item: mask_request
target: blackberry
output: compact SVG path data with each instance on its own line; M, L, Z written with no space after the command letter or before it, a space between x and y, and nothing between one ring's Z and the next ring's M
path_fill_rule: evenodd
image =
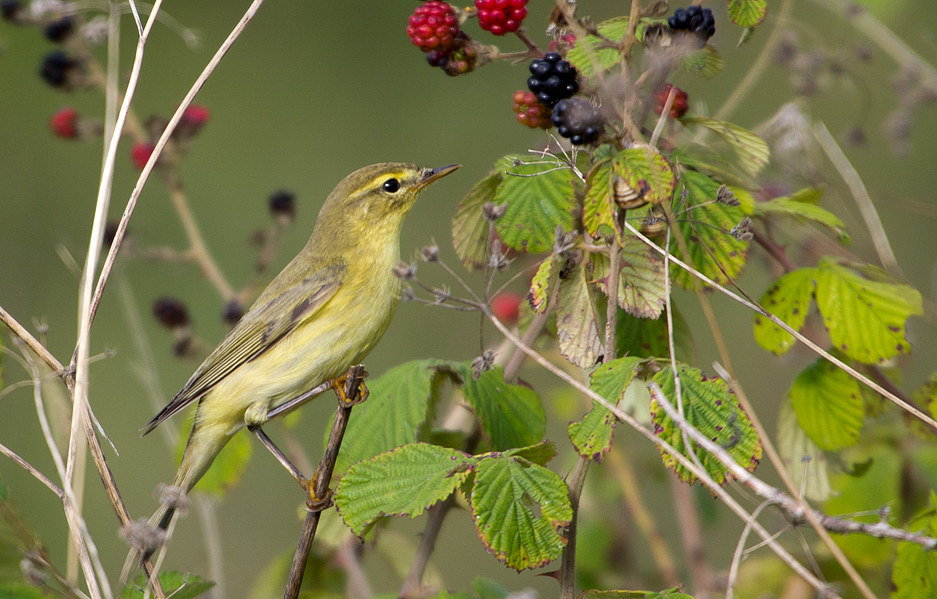
M50 128L56 136L65 139L73 139L77 137L77 124L79 117L78 111L70 107L65 107L54 113L50 121Z
M520 25L527 15L527 0L474 0L480 27L496 36L501 36L518 30Z
M245 313L245 308L238 299L232 299L224 308L222 315L224 322L230 326L236 325L237 323Z
M75 28L75 21L70 17L66 16L51 22L46 25L44 29L44 34L47 39L55 43L60 43L66 40L73 32Z
M703 8L699 5L692 5L686 8L679 8L675 10L673 15L669 17L668 22L669 27L673 30L685 30L697 35L705 41L709 39L715 32L715 22L711 9L707 8Z
M27 10L26 6L19 0L2 0L0 3L0 16L4 20L16 24L21 25L26 23L28 19Z
M680 88L676 88L676 90L669 114L671 118L677 119L682 117L688 112L688 94ZM667 83L654 94L654 110L656 114L660 115L673 88L672 84Z
M289 222L295 217L295 196L291 191L281 190L271 194L268 201L271 214L276 218L282 218Z
M560 100L571 97L579 91L579 86L576 80L577 70L567 61L562 59L561 54L554 52L549 52L543 58L532 61L529 67L532 76L527 81L528 89L535 94L538 101L550 109Z
M604 121L599 111L587 101L579 98L572 98L558 101L553 109L552 123L557 126L560 136L570 139L571 144L578 145L584 145L596 141L603 129Z
M135 169L142 170L150 159L150 157L155 149L155 144L151 142L138 142L133 144L131 151L131 158Z
M169 296L164 296L154 301L152 311L158 322L167 328L172 329L185 326L189 324L189 318L185 304L179 299Z
M69 57L65 52L59 51L53 51L44 57L40 70L40 75L44 81L53 87L60 88L66 88L70 87L70 79L72 74L76 72L81 68L81 64L80 60Z
M446 50L452 46L459 32L459 24L458 19L452 6L445 2L434 0L430 0L417 7L409 18L408 22L407 33L412 43L425 52Z

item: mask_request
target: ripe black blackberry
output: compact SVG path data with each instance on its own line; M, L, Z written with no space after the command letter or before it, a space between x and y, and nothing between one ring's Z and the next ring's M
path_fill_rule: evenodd
M25 24L28 20L27 7L19 0L2 0L0 3L0 16L3 20L20 25Z
M46 25L44 29L44 34L47 39L55 43L60 43L66 40L72 34L75 29L75 21L70 17L66 16L51 22Z
M597 140L603 128L604 120L599 111L586 100L579 98L572 98L558 101L553 109L552 123L557 126L558 133L563 137L568 138L573 145L583 145L591 143Z
M579 86L576 80L577 70L567 61L562 59L561 54L554 52L549 52L543 58L532 61L529 68L532 75L527 81L528 89L535 94L538 100L551 109L560 100L571 97L579 91Z
M40 75L46 83L53 87L60 88L66 88L70 87L72 74L80 70L81 66L80 60L70 57L65 53L61 51L53 51L44 57L40 70Z
M668 20L668 24L672 30L686 30L699 36L704 40L708 40L715 32L715 22L711 9L702 7L698 5L692 5L686 8L678 8Z

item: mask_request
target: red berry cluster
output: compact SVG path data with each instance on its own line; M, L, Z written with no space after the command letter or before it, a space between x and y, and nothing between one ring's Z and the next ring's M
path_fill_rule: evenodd
M452 6L445 2L434 0L430 0L417 7L408 22L407 33L412 43L420 48L423 52L442 51L451 47L459 32L459 24L458 19Z
M682 117L688 112L688 94L679 88L676 88L673 102L669 113L671 118L677 119ZM661 114L666 104L668 98L673 88L672 84L668 83L655 92L654 99L655 104L654 110L657 115Z
M532 129L539 128L548 129L551 125L551 109L541 103L533 93L529 91L517 90L513 96L513 108L518 122Z
M134 167L138 170L142 170L149 160L155 148L155 144L151 142L138 142L133 144L131 151L131 157Z
M502 36L511 32L517 31L527 14L526 6L529 0L474 0L480 27L496 36Z

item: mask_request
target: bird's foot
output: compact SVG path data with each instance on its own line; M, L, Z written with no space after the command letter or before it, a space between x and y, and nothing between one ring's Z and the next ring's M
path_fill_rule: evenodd
M317 496L315 491L317 476L316 474L311 478L304 478L299 482L306 490L308 494L306 505L307 510L311 512L321 512L327 509L333 505L332 496L332 490L327 488L326 489L323 497Z
M360 365L352 366L349 372L331 381L331 386L338 397L339 404L345 407L350 407L364 402L369 397L369 391L363 379L367 374ZM353 377L354 381L349 386L349 378ZM354 383L357 384L355 388Z

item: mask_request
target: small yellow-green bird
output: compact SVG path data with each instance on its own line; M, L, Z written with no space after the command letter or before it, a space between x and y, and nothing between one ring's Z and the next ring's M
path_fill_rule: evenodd
M398 163L381 163L357 170L341 181L324 202L309 242L260 295L253 305L195 372L179 393L143 428L145 434L194 401L198 401L193 427L172 485L187 494L208 469L217 455L232 436L247 425L268 444L259 427L267 421L270 411L341 375L373 349L388 327L394 313L401 283L391 272L399 260L399 238L404 218L421 192L434 181L455 171L460 165L430 168ZM165 504L149 522L165 530L169 526L175 509ZM153 549L142 551L146 560Z

